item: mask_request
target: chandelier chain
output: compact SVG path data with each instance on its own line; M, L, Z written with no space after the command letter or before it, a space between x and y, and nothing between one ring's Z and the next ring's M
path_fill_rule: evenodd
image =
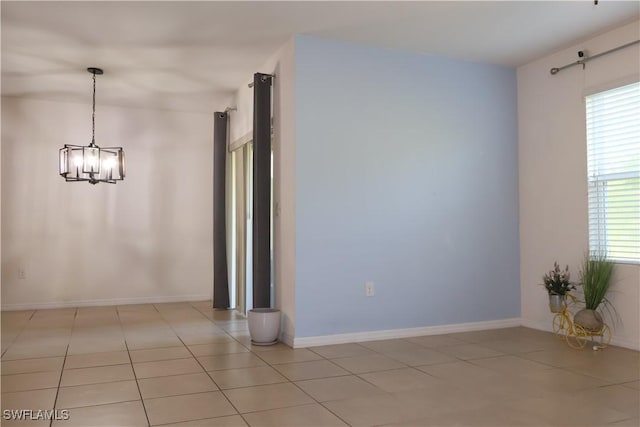
M96 75L94 71L93 76L93 88L92 109L92 145L95 145L95 109L96 79Z

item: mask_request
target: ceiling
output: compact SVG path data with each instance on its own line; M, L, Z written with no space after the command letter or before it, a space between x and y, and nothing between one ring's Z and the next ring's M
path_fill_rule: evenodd
M90 75L83 70L90 65L103 68L106 74L98 78L98 103L209 113L227 107L234 91L248 80L257 69L293 34L307 34L325 38L514 67L640 17L640 2L601 0L597 6L590 0L568 1L519 1L331 2L208 2L154 2L150 1L132 2L13 2L2 0L1 7L2 95L75 102L90 102Z

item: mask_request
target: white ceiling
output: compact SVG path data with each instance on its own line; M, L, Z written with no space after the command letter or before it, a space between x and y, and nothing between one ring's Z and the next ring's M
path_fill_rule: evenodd
M2 70L2 94L52 100L90 102L90 75L83 70L90 65L103 68L106 74L98 78L98 103L160 108L184 111L212 112L227 107L234 91L257 70L292 34L307 34L332 39L514 67L639 17L640 2L601 0L596 7L591 0L543 1L347 2L179 2L1 2Z

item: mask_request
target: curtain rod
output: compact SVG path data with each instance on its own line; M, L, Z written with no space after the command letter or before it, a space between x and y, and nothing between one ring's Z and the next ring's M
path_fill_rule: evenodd
M553 75L557 74L558 72L576 65L582 65L584 70L585 63L591 60L622 49L640 43L640 40L636 40L612 49L583 59L579 59L578 61L566 65L561 67L555 67L550 69L550 73ZM578 52L578 53L581 58L584 54L583 50Z

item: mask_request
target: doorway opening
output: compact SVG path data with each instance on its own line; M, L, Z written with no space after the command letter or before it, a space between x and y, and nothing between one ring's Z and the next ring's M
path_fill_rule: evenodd
M231 152L230 171L230 188L231 192L230 203L230 247L230 300L231 308L244 315L253 308L252 254L253 204L253 142L249 141ZM273 151L271 151L271 166L270 183L271 189L270 212L270 253L271 275L270 285L271 301L274 301L274 250L273 229L274 209L273 186Z

